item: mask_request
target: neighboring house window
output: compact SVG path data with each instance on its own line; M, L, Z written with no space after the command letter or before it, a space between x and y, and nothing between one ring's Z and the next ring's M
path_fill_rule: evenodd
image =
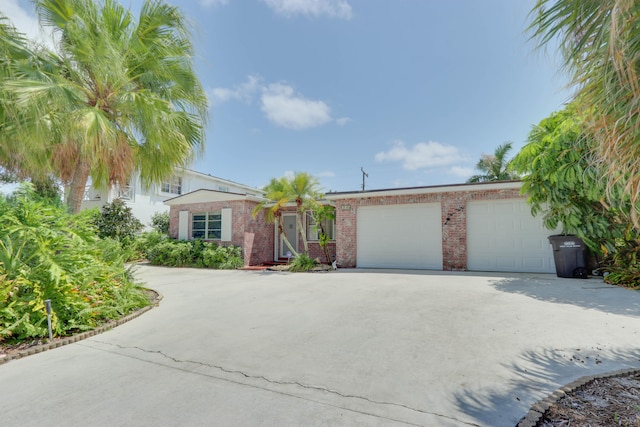
M229 192L229 187L222 186L218 186L218 190L222 192Z
M193 214L192 227L192 239L221 240L222 230L222 216L220 212L216 213L201 213Z
M177 194L178 195L182 194L182 177L173 176L162 183L161 191L165 193Z
M310 241L315 241L319 240L320 227L316 227L316 222L313 217L311 213L308 213L307 218L307 239ZM335 239L334 233L335 225L334 220L326 219L322 221L322 226L326 234L331 241Z

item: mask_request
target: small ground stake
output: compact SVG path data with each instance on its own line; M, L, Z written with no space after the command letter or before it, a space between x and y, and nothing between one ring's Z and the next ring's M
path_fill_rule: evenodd
M53 337L52 334L51 313L51 301L52 300L49 299L45 300L45 304L46 308L48 325L49 341L51 342Z

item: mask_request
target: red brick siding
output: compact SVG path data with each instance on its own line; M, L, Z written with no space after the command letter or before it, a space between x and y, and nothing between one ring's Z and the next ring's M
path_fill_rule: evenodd
M215 241L221 245L231 245L243 247L245 265L258 265L273 258L273 226L266 224L263 211L254 219L252 215L253 208L258 204L256 202L240 200L242 201L211 202L207 203L196 203L172 206L170 208L170 236L174 238L178 236L179 211L189 211L189 236L191 236L192 218L193 213L212 212L218 212L225 208L230 208L232 212L232 238L230 242Z
M489 190L419 194L395 196L376 196L360 198L341 199L336 201L336 254L338 265L342 267L356 267L357 253L357 209L361 206L389 205L421 203L441 203L442 217L443 270L465 270L467 266L466 229L466 202L472 200L490 200L522 198L519 189L502 189L500 190Z

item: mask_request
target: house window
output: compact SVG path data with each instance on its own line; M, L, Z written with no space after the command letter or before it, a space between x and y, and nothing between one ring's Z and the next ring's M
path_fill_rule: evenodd
M320 227L316 227L316 222L314 218L310 212L307 215L307 240L311 241L315 241L319 240ZM329 238L330 241L335 239L334 233L335 229L335 224L334 220L330 219L324 219L322 222L322 227L325 233Z
M163 182L161 187L161 191L165 193L177 194L178 195L182 194L182 177L173 176Z
M222 192L229 192L229 187L223 186L218 186L218 190Z
M219 213L201 213L193 214L192 225L192 239L221 240L222 232L222 215Z

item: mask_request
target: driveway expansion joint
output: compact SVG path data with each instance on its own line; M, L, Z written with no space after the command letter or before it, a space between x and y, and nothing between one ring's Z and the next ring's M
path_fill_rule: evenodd
M335 390L320 386L305 384L298 381L282 381L269 378L262 375L254 375L238 370L231 369L221 366L199 361L187 360L182 360L169 355L160 350L151 350L135 346L126 346L92 339L87 341L115 347L122 350L137 350L146 353L159 355L175 363L181 363L199 365L205 367L219 370L227 374L236 374L248 379L261 380L271 384L275 384L285 386L297 386L304 389L322 392L338 396L347 399L355 399L362 400L375 405L391 406L406 409L415 412L450 420L474 427L480 427L478 424L467 422L451 416L419 409L400 403L380 401L362 396L350 394L346 394Z

